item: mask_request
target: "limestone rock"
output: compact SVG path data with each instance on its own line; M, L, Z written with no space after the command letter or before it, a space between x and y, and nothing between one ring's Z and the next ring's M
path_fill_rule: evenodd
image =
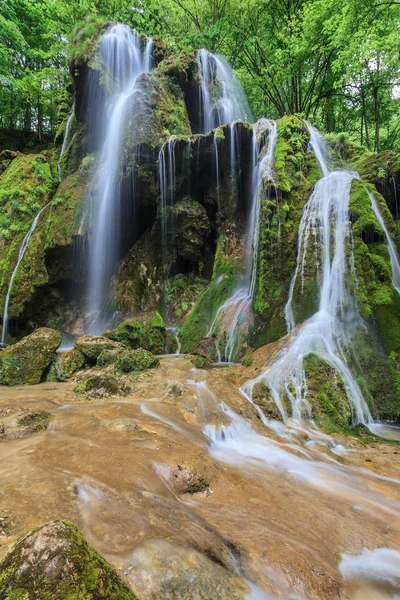
M75 343L75 349L79 350L84 355L89 359L96 360L103 351L108 350L124 350L124 345L107 337L90 335L84 335L77 339Z
M41 381L44 373L53 361L56 350L61 343L61 335L52 329L46 328L39 328L33 333L27 336L17 343L8 347L0 354L1 376L2 383L8 385L31 384L36 384Z
M116 378L113 375L101 373L99 374L89 374L83 377L75 387L74 392L85 396L89 398L101 398L121 394L123 393Z
M74 349L64 352L60 353L57 357L56 365L56 369L58 374L61 379L65 378L69 378L80 369L84 367L86 363L86 359L84 354L79 350L74 348Z
M17 541L0 565L0 597L15 600L32 600L47 599L68 600L74 598L92 598L98 600L138 600L136 596L110 566L88 543L74 524L63 521L53 521L31 531Z
M127 350L119 355L116 362L115 370L117 374L130 373L140 371L142 371L159 366L159 360L150 352L142 348L139 348L135 350Z

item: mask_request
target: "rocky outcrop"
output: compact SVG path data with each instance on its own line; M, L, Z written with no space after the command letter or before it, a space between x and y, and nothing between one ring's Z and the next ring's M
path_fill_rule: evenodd
M31 531L18 540L0 564L0 597L9 600L29 600L48 599L67 600L71 598L92 598L98 600L138 600L136 596L103 558L90 546L76 526L66 521L53 521Z
M88 360L95 361L103 351L110 350L123 351L125 347L123 344L103 336L85 335L78 338L75 342L75 349L82 353Z
M105 332L103 336L109 339L123 344L132 349L142 348L154 354L162 354L165 352L166 336L166 330L164 320L157 311L149 321L145 321L138 319L128 319L119 324L115 330Z
M68 379L87 364L87 357L78 349L75 348L68 351L64 352L58 354L56 362L56 368L57 374L60 379Z
M6 385L35 384L40 383L46 371L55 358L55 353L61 342L61 335L57 332L48 328L40 328L17 343L6 348L0 355L0 373L1 383Z

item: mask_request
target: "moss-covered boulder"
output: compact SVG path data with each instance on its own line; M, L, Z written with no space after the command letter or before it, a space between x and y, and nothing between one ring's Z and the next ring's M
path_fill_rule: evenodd
M105 332L103 336L109 339L123 344L133 349L142 348L154 354L163 354L165 351L166 329L164 320L160 314L156 312L148 323L139 319L128 319L119 324L115 330Z
M90 373L92 374L85 375L74 388L74 392L79 395L82 395L88 398L102 398L115 395L123 394L124 390L120 387L116 378L112 375L108 373L102 373L98 374Z
M83 353L75 348L68 351L64 352L58 354L56 364L56 368L58 376L62 379L66 378L67 379L69 378L79 370L83 368L87 364L87 359Z
M8 347L0 354L1 382L6 385L33 384L40 383L45 372L53 361L55 356L55 352L61 343L61 335L57 332L48 328L39 328L33 333L27 336L17 343Z
M156 357L150 352L142 348L139 348L135 350L127 350L118 355L116 362L115 369L116 374L122 374L133 373L146 370L152 368L158 367L160 363L157 357Z
M76 600L80 599L113 600L137 600L136 596L103 558L88 543L75 525L65 521L54 521L32 530L18 540L0 564L0 598L7 600Z
M124 345L119 342L104 336L96 336L88 334L80 337L76 340L74 345L76 350L80 351L82 354L90 360L95 361L104 350L124 350Z

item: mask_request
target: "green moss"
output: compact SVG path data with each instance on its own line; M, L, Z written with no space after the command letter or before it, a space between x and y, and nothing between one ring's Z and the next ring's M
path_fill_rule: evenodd
M119 394L121 390L115 377L108 374L88 374L81 379L74 389L74 392L79 395L83 395L90 398L100 398Z
M68 351L59 354L57 358L57 366L59 370L60 374L62 378L69 378L86 365L87 360L84 354L75 348Z
M39 210L50 201L53 190L54 182L51 165L43 155L29 155L16 157L0 178L0 206L1 230L4 241L0 241L0 292L3 299L5 298L9 282L18 257L19 247ZM48 276L44 263L44 241L38 227L32 236L31 242L25 254L14 282L9 309L9 314L11 318L18 316L21 312L25 303L30 299L35 286L47 283ZM44 212L42 219L47 216Z
M8 346L0 355L1 377L1 382L6 385L35 384L40 382L44 374L54 360L56 351L61 342L61 337L56 331L46 328L39 328L33 333L12 346Z
M159 312L155 312L150 322L150 328L156 328L160 329L164 331L165 329L165 323L163 318L160 314Z
M105 368L115 362L117 358L116 354L108 350L103 350L97 359L97 366L100 368Z
M261 198L260 209L260 231L256 286L253 305L257 315L249 340L250 345L258 347L280 338L286 333L284 307L288 296L291 279L295 271L299 228L303 208L312 192L313 185L320 175L319 171L315 168L315 159L308 151L309 134L305 123L300 117L283 117L278 123L278 136L274 154L274 182L264 182L264 193ZM300 322L309 317L316 309L319 287L316 275L315 260L312 252L307 258L303 290L300 285L295 286L293 301L293 306L296 322Z
M17 541L0 565L0 597L6 600L36 600L40 589L40 600L79 600L84 598L88 600L137 600L135 595L118 576L107 562L90 546L76 526L65 521L54 521L31 531Z
M75 68L79 65L86 63L93 55L98 43L99 38L104 28L105 23L105 19L102 17L91 15L84 21L78 22L74 30L72 37L72 41L68 48L68 56L71 68Z
M141 348L134 350L128 350L118 355L115 368L115 373L118 375L126 373L133 373L143 371L151 368L155 368L159 366L159 360L150 352Z
M234 288L238 283L238 278L240 274L241 265L237 258L232 258L232 254L230 254L230 247L228 238L223 235L219 237L214 263L212 281L203 292L197 302L181 329L179 334L182 345L182 353L191 353L201 338L205 336L215 316L218 309L231 294Z
M46 374L45 375L45 381L48 382L53 382L58 381L57 371L56 370L56 366L54 362L52 362Z
M339 431L344 427L349 425L351 421L351 409L343 382L335 370L322 360L314 355L308 355L304 360L304 368L306 376L307 386L307 394L306 398L311 406L312 415L316 423L330 432Z

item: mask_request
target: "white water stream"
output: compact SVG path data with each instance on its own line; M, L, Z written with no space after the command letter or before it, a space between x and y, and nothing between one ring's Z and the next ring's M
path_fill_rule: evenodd
M216 345L219 361L232 362L237 351L241 336L239 329L242 322L250 319L257 274L258 250L260 227L260 214L261 200L264 193L264 183L274 179L273 169L274 151L277 139L277 123L268 120L267 125L269 132L267 149L263 157L257 163L257 158L260 151L256 127L253 132L253 146L252 155L253 159L252 172L251 210L249 215L246 236L246 261L243 284L219 307L207 334L207 338L216 335ZM222 335L226 335L225 348L222 356L220 347ZM231 164L235 162L234 153L234 141L231 150Z
M201 116L201 133L207 133L218 126L238 120L252 122L251 112L245 95L241 86L233 72L232 68L227 60L220 56L212 53L205 49L200 49L196 54L199 68L201 83L199 91L199 109Z
M13 286L19 267L27 249L30 240L38 224L40 216L51 203L50 201L38 212L29 230L25 236L19 248L18 259L11 276L5 301L3 316L3 321L1 341L2 346L6 345L8 333L9 318L8 317L9 305Z
M91 234L89 240L88 310L91 316L91 331L100 334L106 324L103 313L106 309L109 298L110 283L117 258L119 243L118 218L118 195L117 174L126 112L131 102L135 102L136 94L140 95L139 79L142 74L150 71L153 42L149 38L143 48L139 34L125 25L115 24L107 31L100 42L100 52L105 64L106 73L110 78L114 90L110 93L108 114L106 116L107 127L98 168L94 178L91 205Z

